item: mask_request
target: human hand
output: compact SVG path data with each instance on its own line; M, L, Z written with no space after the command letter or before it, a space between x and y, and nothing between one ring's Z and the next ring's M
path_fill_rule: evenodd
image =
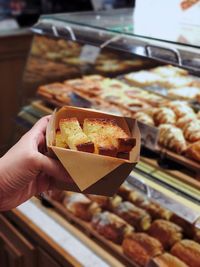
M12 147L0 160L0 210L7 210L15 207L37 194L48 190L52 190L59 188L59 184L64 184L66 189L68 185L72 185L73 182L59 161L48 157L44 154L46 150L45 134L49 116L46 116L39 120L33 127L33 128L22 137L17 144Z

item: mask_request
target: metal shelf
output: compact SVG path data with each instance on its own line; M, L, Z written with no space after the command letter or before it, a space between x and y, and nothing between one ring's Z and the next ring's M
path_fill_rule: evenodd
M191 44L176 42L176 40L163 40L134 34L133 24L133 9L122 9L120 10L115 10L108 12L88 12L65 14L45 15L41 17L36 25L31 29L34 33L72 40L100 47L101 48L107 47L128 52L133 54L159 60L160 61L177 65L190 70L200 76L200 44L191 45Z

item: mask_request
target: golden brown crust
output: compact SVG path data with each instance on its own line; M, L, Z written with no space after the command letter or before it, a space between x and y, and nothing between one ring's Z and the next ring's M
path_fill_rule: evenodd
M95 215L92 220L92 226L96 229L99 234L112 241L116 243L121 244L123 239L126 235L131 233L135 229L127 223L122 219L116 215L106 211L105 212Z
M156 126L160 125L161 124L174 124L176 121L176 116L173 110L169 108L165 107L163 107L155 109L155 111L153 115L154 121Z
M159 219L154 221L148 231L149 234L154 237L158 239L162 244L165 249L170 249L174 244L182 239L182 228L179 226L171 222Z
M122 218L135 228L138 231L145 231L150 227L151 223L151 218L149 214L144 210L137 207L133 204L127 201L120 203L112 209L113 212Z
M99 213L101 209L100 208L96 202L92 203L92 201L84 195L83 194L75 193L71 193L66 196L63 201L63 204L69 212L70 212L75 216L81 219L86 221L90 221L92 218L94 214Z
M164 253L164 254L157 256L149 261L146 267L187 267L189 266L176 257L168 253Z
M160 254L164 251L160 242L154 238L144 233L133 233L125 238L123 241L122 246L124 254L128 256L130 258L136 263L140 266L145 266L150 259L151 258Z
M200 244L196 243L195 241L187 240L186 239L179 242L178 242L172 247L171 252L174 255L180 259L191 267L199 267L200 265Z

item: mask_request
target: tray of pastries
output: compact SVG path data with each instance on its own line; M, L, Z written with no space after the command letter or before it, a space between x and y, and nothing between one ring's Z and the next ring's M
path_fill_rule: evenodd
M196 100L200 99L200 79L196 77L189 74L186 70L176 67L169 65L164 65L166 66L161 66L147 70L142 70L135 72L128 73L124 77L129 84L143 88L147 90L154 91L159 94L167 96L172 99L192 100Z
M78 193L63 192L58 199L57 197L51 197L49 200L57 211L68 220L72 221L79 228L91 236L113 254L127 266L154 267L199 267L200 259L200 247L199 230L189 223L175 214L148 199L140 193L132 189L127 182L119 188L118 193L112 197L99 196L93 195L85 195Z
M171 158L178 161L180 163L187 164L187 166L199 170L200 154L200 112L196 112L187 102L183 101L173 100L175 101L169 101L159 107L151 109L144 110L139 112L134 115L135 118L151 127L156 127L158 130L158 137L159 151L162 150L163 154L167 155Z
M108 106L115 107L119 113L126 116L130 116L134 113L142 109L146 109L151 107L155 107L160 105L167 100L162 97L157 95L146 91L136 87L131 86L122 81L118 80L119 79L106 78L100 75L90 75L80 78L67 80L60 84L58 89L58 83L54 83L40 86L37 91L39 95L43 97L47 96L46 99L51 102L56 100L57 102L64 103L65 99L62 97L64 93L69 94L70 91L81 97L89 101L95 106L97 105L103 107ZM49 89L50 87L52 91L52 94ZM65 104L68 104L67 100Z

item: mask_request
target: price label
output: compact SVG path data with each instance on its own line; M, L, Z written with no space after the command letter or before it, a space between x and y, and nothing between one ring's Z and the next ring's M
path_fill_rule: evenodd
M102 50L98 47L90 45L84 45L81 51L80 58L80 60L85 62L88 63L95 63L95 62L97 58L100 53L100 50Z
M150 126L138 121L138 125L141 133L141 141L142 145L143 145L148 148L153 150L157 149L158 138L159 132L158 128Z

